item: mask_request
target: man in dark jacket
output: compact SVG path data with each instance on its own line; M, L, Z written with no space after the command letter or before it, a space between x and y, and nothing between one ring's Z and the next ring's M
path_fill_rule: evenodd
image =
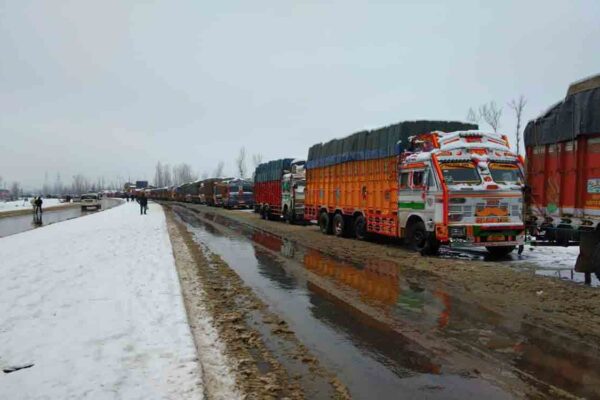
M38 214L42 214L42 207L43 201L40 195L35 200L34 202L35 206L35 213Z
M136 200L140 205L140 215L144 214L145 215L147 211L147 207L148 201L147 197L146 197L144 192L141 192L139 196L138 196Z

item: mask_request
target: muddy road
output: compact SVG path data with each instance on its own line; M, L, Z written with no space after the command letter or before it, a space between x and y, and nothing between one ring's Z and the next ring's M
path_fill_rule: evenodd
M369 243L324 236L310 228L260 220L251 213L235 212L192 205L167 205L187 229L196 245L211 254L218 255L223 262L277 319L281 319L309 356L317 359L327 382L339 382L352 398L491 398L600 398L599 306L597 289L515 271L494 263L448 258L424 258L406 251L393 243ZM305 373L296 371L298 390L308 398L330 398L335 391L325 385L310 385L315 379L302 379ZM284 370L295 370L275 344L279 339L267 335L268 329L257 329L260 336ZM250 318L249 325L256 325L256 318Z

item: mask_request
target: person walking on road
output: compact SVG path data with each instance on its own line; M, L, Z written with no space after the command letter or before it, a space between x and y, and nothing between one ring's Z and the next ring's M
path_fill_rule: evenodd
M138 196L136 200L140 205L140 215L146 215L147 209L148 200L144 192L141 192L139 196Z
M41 197L41 196L36 197L33 202L34 204L34 213L37 214L42 214L42 207L43 201Z

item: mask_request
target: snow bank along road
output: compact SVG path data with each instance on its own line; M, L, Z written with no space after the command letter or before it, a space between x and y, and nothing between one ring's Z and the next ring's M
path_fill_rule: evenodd
M115 398L138 399L171 398L196 399L204 396L201 370L185 313L164 215L160 207L151 204L148 215L140 217L137 205L127 204L110 210L0 239L0 371L0 399L40 398L49 399L84 398Z

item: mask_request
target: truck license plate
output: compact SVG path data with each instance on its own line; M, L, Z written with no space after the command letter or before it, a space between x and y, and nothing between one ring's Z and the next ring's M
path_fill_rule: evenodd
M489 235L487 238L488 241L492 242L503 241L505 240L505 236L503 235Z

